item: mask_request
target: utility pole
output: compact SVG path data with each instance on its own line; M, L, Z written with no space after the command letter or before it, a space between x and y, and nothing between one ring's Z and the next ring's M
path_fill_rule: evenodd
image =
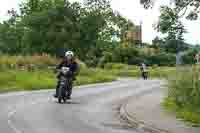
M140 39L139 37L140 41L140 46L142 49L142 22L143 24L142 20L140 20L140 24L139 33L140 33L139 35Z

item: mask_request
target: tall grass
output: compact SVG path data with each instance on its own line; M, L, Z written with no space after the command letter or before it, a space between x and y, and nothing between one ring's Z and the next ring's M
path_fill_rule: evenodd
M179 117L187 121L200 125L200 79L200 66L198 65L193 65L195 66L181 68L177 68L176 74L176 78L174 81L174 79L169 81L169 94L164 103L164 104L168 109L172 109L176 111L177 115L177 117Z
M55 88L57 82L56 75L52 70L49 70L43 69L35 71L19 70L14 69L14 70L5 69L0 71L0 92L16 91L27 90L31 90L50 89ZM106 82L112 81L116 80L116 77L112 75L108 74L104 71L102 70L85 68L81 70L79 76L78 75L76 82L75 80L75 85L79 85L95 83Z
M33 90L42 89L55 88L56 80L56 76L51 69L46 68L50 66L55 66L60 60L47 54L37 55L38 54L30 56L17 56L1 55L0 58L0 92L20 90ZM76 80L75 85L79 85L86 84L102 82L111 81L115 80L119 77L133 77L137 78L141 76L139 66L128 65L115 63L109 63L104 65L104 69L98 68L88 68L83 62L79 61L80 67L81 65L81 70L79 75ZM166 78L172 70L166 66L165 70L159 67L155 66L149 68L150 77L154 78L158 78L162 77Z
M170 91L169 96L172 97L176 98L176 103L181 106L190 105L196 106L200 106L200 66L193 66L190 68L186 68L180 71L181 70L177 70L176 75L176 80L171 80L170 83Z
M28 67L32 67L36 68L35 67L39 68L48 66L52 66L58 63L59 60L56 57L48 55L49 54L40 54L42 55L34 54L36 55L28 56L22 56L18 55L14 56L6 55L1 55L0 58L0 68L15 68Z
M49 66L55 66L60 61L57 58L46 54L39 55L35 54L36 55L28 56L17 56L1 55L0 58L0 92L16 91L23 90L29 90L48 89L55 88L57 80L56 78L56 74L55 73L54 74L52 69L48 69ZM79 75L76 80L75 85L79 85L86 84L110 81L116 80L115 76L114 76L110 74L106 74L105 71L98 69L93 69L87 68L87 67L83 62L79 61L78 61L81 67L81 70Z

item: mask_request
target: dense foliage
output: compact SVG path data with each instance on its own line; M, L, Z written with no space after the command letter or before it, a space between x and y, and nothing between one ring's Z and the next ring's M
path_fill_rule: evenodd
M176 10L174 10L180 17L185 16L186 16L187 19L193 20L197 20L198 18L199 13L200 9L200 1L198 0L170 0L171 4L173 4L175 8L174 9ZM141 4L143 4L145 8L147 8L152 7L155 1L153 0L140 0Z
M158 31L164 34L168 34L167 38L161 39L155 38L152 45L144 45L145 48L138 48L134 41L124 42L123 38L126 31L134 28L134 24L125 18L117 12L112 10L109 1L105 0L90 0L84 5L76 2L72 3L68 1L58 0L24 0L20 7L20 12L17 12L13 9L9 11L10 19L0 24L0 52L13 55L29 55L47 53L53 55L62 55L64 50L69 49L75 51L77 56L89 66L96 66L99 64L101 67L104 63L113 62L131 64L139 64L142 62L146 62L150 65L166 65L168 66L175 65L175 52L188 49L188 45L184 43L183 34L185 30L183 25L179 19L179 14L169 7L162 7L161 10L160 20L157 26ZM119 40L118 42L115 38Z
M112 42L113 36L120 37L120 31L124 28L123 25L128 21L118 13L113 11L110 6L109 2L103 0L99 0L95 1L91 0L87 5L82 5L76 2L72 3L68 1L58 0L24 0L20 7L20 13L18 13L13 9L9 11L10 19L0 24L0 42L1 52L11 54L19 54L48 53L52 54L59 53L63 49L70 49L76 52L81 59L85 59L88 55L87 56L88 51L93 51L94 48L99 47L99 45ZM102 51L98 51L99 53L95 53L97 55Z

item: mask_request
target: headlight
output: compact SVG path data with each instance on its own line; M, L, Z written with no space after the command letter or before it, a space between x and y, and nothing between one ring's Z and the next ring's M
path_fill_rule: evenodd
M68 67L62 67L62 73L64 74L68 74L66 73L70 70L69 69Z

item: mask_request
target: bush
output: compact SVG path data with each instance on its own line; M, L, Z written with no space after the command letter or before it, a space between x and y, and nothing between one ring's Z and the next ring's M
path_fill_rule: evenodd
M87 58L85 61L88 66L94 67L98 66L99 67L104 68L104 64L111 63L119 63L133 65L138 65L144 62L149 65L168 66L174 66L176 63L176 58L175 54L162 52L158 49L150 48L144 47L146 48L138 48L134 45L131 45L119 44L117 45L111 49L104 49L104 51L101 51L103 50L97 48L93 48L93 53L92 51L87 54Z
M146 56L146 60L147 60L149 65L153 65L156 64L160 66L174 66L176 63L176 59L175 55L171 54L161 53L160 54L147 57Z
M139 56L139 52L135 47L131 46L125 46L122 45L118 46L118 47L114 49L113 54L113 60L114 62L118 62L128 64L129 60L133 57L135 57Z
M104 66L105 64L113 61L113 54L110 52L104 52L103 57L101 57L99 63L98 62L98 67L104 68Z
M144 62L145 59L141 57L132 57L128 60L128 64L131 65L139 65L143 62Z
M183 57L183 63L186 64L195 64L196 62L195 55L199 52L196 50L191 50L187 51L188 52L184 55L183 55L182 59Z

